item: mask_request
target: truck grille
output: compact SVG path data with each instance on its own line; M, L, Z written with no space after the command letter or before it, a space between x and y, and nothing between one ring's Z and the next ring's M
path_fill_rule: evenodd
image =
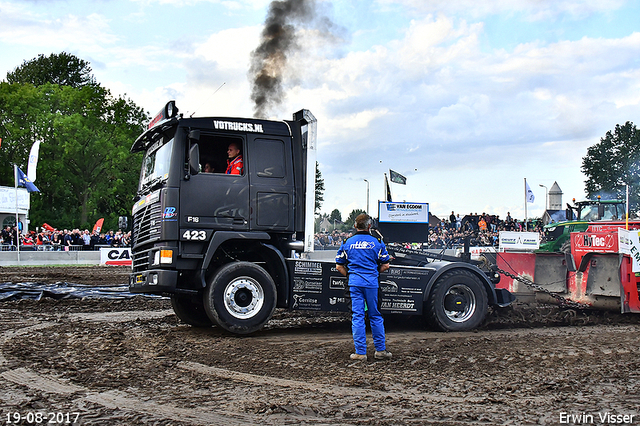
M133 271L136 272L144 271L149 269L150 258L149 257L149 249L145 250L137 250L133 253L132 262Z
M133 222L132 243L132 247L134 247L158 240L161 236L161 225L162 221L161 206L159 202L140 208L140 210L134 215Z

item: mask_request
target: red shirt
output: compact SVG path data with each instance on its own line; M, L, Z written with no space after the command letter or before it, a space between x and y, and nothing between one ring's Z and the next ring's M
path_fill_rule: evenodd
M239 175L241 175L243 170L243 160L241 155L238 155L237 157L232 160L227 160L228 166L226 170L226 174Z

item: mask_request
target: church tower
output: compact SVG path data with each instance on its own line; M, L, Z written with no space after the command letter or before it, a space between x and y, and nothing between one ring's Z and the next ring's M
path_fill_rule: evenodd
M563 195L562 191L555 181L548 193L548 200L549 210L551 211L562 210L562 195Z

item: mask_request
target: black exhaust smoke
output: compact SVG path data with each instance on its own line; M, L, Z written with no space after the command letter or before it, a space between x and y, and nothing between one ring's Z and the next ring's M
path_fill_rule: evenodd
M261 43L252 53L251 58L250 77L252 84L251 98L254 103L254 118L267 118L274 108L280 105L285 98L284 85L285 72L287 68L288 57L300 49L300 28L316 27L322 37L326 37L332 30L334 26L326 16L322 16L317 9L315 0L285 0L281 1L272 1L269 8L264 28L261 34Z

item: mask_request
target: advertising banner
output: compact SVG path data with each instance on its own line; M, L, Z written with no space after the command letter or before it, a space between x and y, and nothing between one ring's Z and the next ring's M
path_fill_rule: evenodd
M379 202L379 222L392 222L415 223L428 223L428 203L384 202Z
M539 248L540 240L540 235L535 232L525 232L499 231L499 248L501 251L508 250L517 250L522 251L535 250Z
M100 264L109 265L132 265L131 249L127 247L128 248L100 248Z
M16 191L14 187L0 187L0 212L5 213L15 213L16 209ZM24 214L30 209L30 199L28 191L23 188L19 188L17 192L18 194L18 209L20 214Z
M484 253L495 253L499 250L492 246L474 246L469 248L469 252L472 260L478 260L480 256ZM464 251L463 247L456 250L456 256L459 258Z
M339 311L346 312L350 311L350 296L348 288L348 279L339 273L334 262L287 259L289 270L293 277L294 283L290 296L290 308L300 310L325 311ZM382 313L410 313L418 315L422 313L423 299L426 284L433 273L431 269L397 266L393 266L386 272L381 274L379 282L380 290L379 307Z
M639 230L626 230L622 228L618 228L618 240L619 252L630 256L632 260L632 272L640 272L640 245Z

